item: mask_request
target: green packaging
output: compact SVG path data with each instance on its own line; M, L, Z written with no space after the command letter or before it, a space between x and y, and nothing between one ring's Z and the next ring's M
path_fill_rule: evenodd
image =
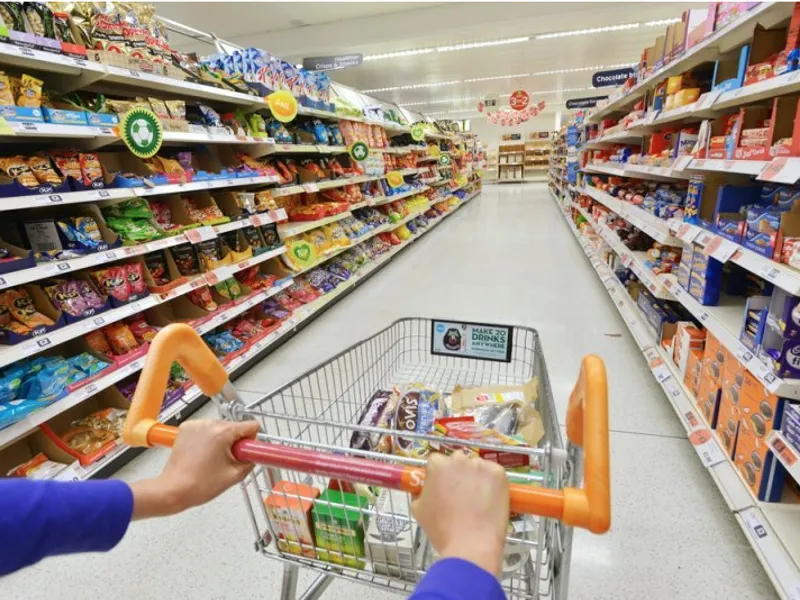
M369 502L366 497L336 490L325 490L315 502L312 512L317 550L317 559L360 569L365 567L366 562L355 557L365 557L364 542L364 530L368 523L367 519L368 515L362 513L360 509L367 508Z

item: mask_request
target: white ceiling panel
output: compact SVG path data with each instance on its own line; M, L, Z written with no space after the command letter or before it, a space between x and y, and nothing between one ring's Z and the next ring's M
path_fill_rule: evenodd
M303 57L347 53L378 54L496 40L513 37L615 26L679 17L685 9L702 5L689 3L573 2L378 3L374 2L340 3L268 2L244 3L157 3L157 13L198 29L211 32L237 45L261 47L284 59L299 63ZM575 36L445 52L435 51L417 55L365 61L361 66L330 73L333 80L363 90L457 81L453 85L375 92L372 96L397 103L426 102L453 98L452 104L417 105L412 108L426 112L475 107L476 102L454 100L466 96L481 96L488 93L507 94L517 89L526 89L537 102L540 98L553 105L572 97L602 95L609 90L590 90L536 95L549 90L591 87L591 70L472 82L465 80L519 74L532 74L593 66L630 64L637 61L642 50L667 28L665 24L616 31L589 33ZM193 40L172 40L184 49L207 53L214 49Z

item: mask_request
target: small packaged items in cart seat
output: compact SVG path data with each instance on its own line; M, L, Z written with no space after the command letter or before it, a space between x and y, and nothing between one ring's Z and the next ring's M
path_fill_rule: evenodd
M285 481L279 481L273 486L272 491L264 500L268 516L278 537L278 546L281 551L304 556L311 558L316 558L315 545L311 515L314 500L319 497L320 493L318 489L308 485Z
M361 569L365 567L364 527L369 521L367 514L361 512L368 507L369 501L365 496L329 489L324 491L314 503L312 514L318 559L355 568Z

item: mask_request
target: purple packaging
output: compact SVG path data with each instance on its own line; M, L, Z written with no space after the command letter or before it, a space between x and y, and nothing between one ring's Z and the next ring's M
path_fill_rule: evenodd
M384 428L389 432L394 411L393 392L384 390L377 390L367 403L357 422L360 426ZM350 448L367 451L387 451L391 449L381 449L383 434L371 432L353 431L350 442ZM386 438L386 444L391 445L390 439Z

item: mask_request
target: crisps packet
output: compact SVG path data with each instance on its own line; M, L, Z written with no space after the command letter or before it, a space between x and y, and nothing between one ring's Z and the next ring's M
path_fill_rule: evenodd
M24 73L21 79L20 87L17 98L17 106L24 107L39 108L41 104L42 91L43 81L37 79Z

